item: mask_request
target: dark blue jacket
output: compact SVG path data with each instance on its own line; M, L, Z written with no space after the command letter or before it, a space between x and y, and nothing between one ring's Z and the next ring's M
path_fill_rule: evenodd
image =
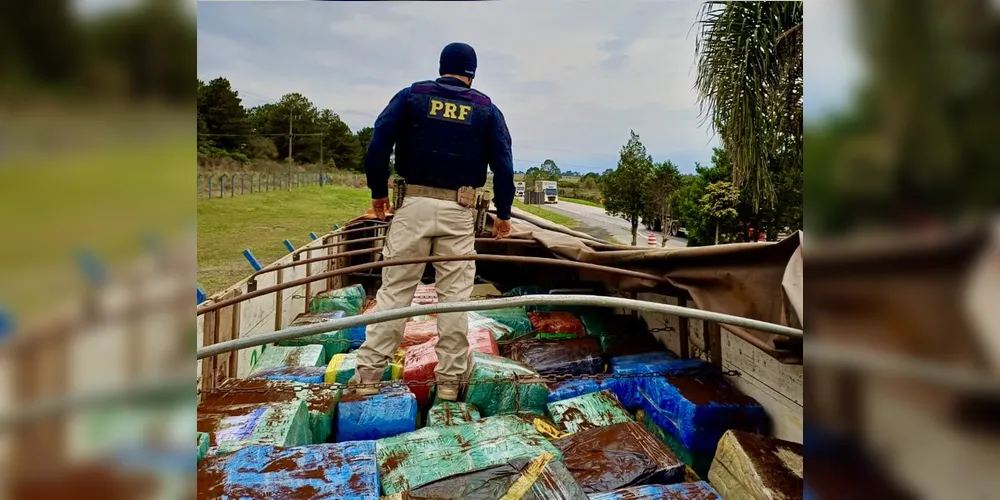
M509 219L514 192L511 138L502 113L487 96L452 78L440 78L434 81L418 82L396 94L375 122L373 135L365 157L365 167L368 186L374 199L388 197L389 159L395 145L395 171L410 184L452 189L467 186L478 188L484 186L487 176L487 166L494 172L494 201L499 219Z

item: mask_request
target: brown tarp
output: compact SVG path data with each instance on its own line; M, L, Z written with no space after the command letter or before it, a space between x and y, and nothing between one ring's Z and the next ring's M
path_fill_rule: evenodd
M568 234L540 228L514 220L511 238L533 240L550 252L553 257L644 272L664 277L670 284L586 270L579 270L581 279L603 283L607 288L629 293L657 293L669 296L686 292L700 309L801 328L803 310L802 233L798 232L779 242L746 243L686 248L650 248L600 244ZM774 335L742 328L725 326L731 331L782 362L801 363L801 343L789 343L789 339L780 336L777 348ZM365 215L351 221L350 225L372 220L375 216L370 210ZM517 252L519 248L512 246L507 251ZM491 221L485 231L492 232Z

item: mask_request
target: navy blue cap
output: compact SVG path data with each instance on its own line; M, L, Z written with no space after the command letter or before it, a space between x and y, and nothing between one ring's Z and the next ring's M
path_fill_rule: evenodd
M439 75L451 74L456 75L466 76L470 78L474 78L477 67L477 57L475 51L470 45L459 42L454 42L445 46L441 53L439 69Z

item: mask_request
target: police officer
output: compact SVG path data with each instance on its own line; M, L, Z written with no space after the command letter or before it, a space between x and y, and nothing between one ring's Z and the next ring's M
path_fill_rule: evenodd
M497 214L493 234L497 238L506 238L510 231L510 214L514 191L511 139L503 115L489 97L470 87L478 65L475 50L465 43L450 43L441 52L438 79L418 82L398 92L377 119L365 159L367 183L372 195L372 207L379 218L384 219L388 206L389 157L395 145L395 170L406 182L405 199L396 210L385 241L383 255L386 260L474 254L474 189L485 185L488 165L494 174L494 203ZM467 313L438 314L438 331L436 380L438 399L454 401L458 399L458 381L471 373ZM364 343L358 352L356 373L350 384L367 384L381 380L383 372L402 341L405 319L369 325ZM423 272L424 264L382 268L382 285L377 294L376 312L410 306ZM440 302L464 301L470 299L475 273L475 261L435 262L436 288ZM373 386L354 387L358 394L369 395L379 392Z

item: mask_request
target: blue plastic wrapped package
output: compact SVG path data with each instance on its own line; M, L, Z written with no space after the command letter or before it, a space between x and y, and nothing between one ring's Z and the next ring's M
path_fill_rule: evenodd
M613 492L591 495L588 500L723 500L708 483L702 481L696 482L687 482L668 485L644 485L620 489Z
M550 392L547 401L549 403L565 400L586 394L598 392L604 390L613 390L613 383L611 379L601 379L597 380L585 379L573 379L554 383L550 385Z
M279 342L279 346L323 345L325 351L325 362L329 362L333 355L359 348L365 339L366 327L362 325L356 327L306 336ZM301 314L291 323L291 327L319 324L343 318L348 316L347 312L342 310Z
M310 312L316 313L329 312L338 310L343 311L349 316L358 315L365 306L366 298L366 294L362 285L359 284L348 287L322 292L313 297L310 302Z
M255 370L248 379L259 379L277 381L287 381L311 384L323 384L326 370L326 366L317 366L313 367L280 367L262 368Z
M649 380L640 389L640 403L646 416L673 436L686 448L694 452L713 452L725 431L731 429L765 433L768 422L766 412L758 402L736 390L719 374L674 376Z
M620 404L614 394L609 391L599 391L548 404L548 409L560 430L569 433L573 433L598 427L604 427L620 423L633 422L633 418Z
M713 459L714 453L708 452L694 452L686 448L675 438L671 434L651 420L646 414L645 410L638 410L636 414L636 420L642 424L651 434L663 443L680 459L689 467L689 477L688 481L697 481L708 477L709 470Z
M608 372L614 375L625 376L631 376L635 378L621 378L613 379L610 383L610 387L618 398L622 405L631 410L639 408L640 403L639 388L658 375L670 374L693 369L708 369L710 365L702 361L693 359L686 360L677 358L665 351L661 352L614 357L609 360ZM645 377L640 375L650 375Z
M342 397L337 409L336 442L381 439L416 430L417 401L413 394L404 389L368 396L359 396L355 394L349 394Z
M380 484L376 459L376 446L374 441L365 441L280 448L271 446L249 446L228 455L205 458L198 468L197 486L199 499L327 499L378 500L380 496Z

